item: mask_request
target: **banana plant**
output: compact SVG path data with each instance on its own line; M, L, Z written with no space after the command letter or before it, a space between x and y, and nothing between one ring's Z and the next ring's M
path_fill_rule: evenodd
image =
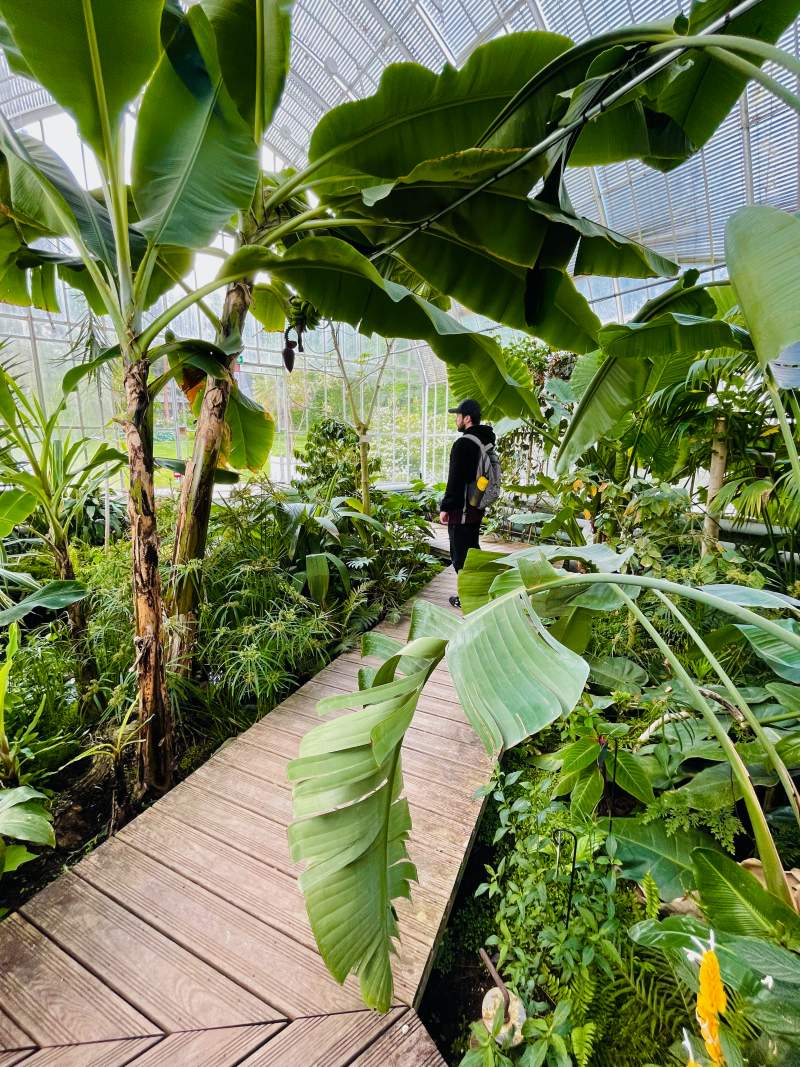
M743 208L732 216L726 227L726 257L731 285L722 289L715 286L684 288L686 281L647 304L629 323L605 327L599 334L600 352L594 357L597 366L565 433L557 458L557 469L564 470L593 443L612 432L624 417L658 393L671 368L703 353L717 359L720 378L746 358L758 369L757 387L771 400L796 489L800 493L800 456L780 390L788 394L800 385L800 312L796 298L796 279L800 264L800 219L767 205ZM686 298L694 291L694 307L687 307ZM745 328L731 321L738 314ZM692 271L686 276L696 281Z
M292 174L261 175L259 143L280 96L288 57L290 0L205 0L184 12L174 0L146 0L110 11L100 0L0 0L8 59L14 70L40 83L74 118L84 143L97 159L102 187L97 197L82 189L57 154L0 119L0 150L4 155L5 288L11 300L49 304L55 268L110 318L118 343L100 358L123 362L129 475L142 783L163 789L171 779L173 731L165 684L157 525L154 503L151 370L158 358L173 356L168 375L198 369L206 379L196 453L188 467L175 574L188 573L188 557L201 555L224 410L235 391L229 372L257 271L269 272L270 284L256 303L273 309L301 297L327 316L370 332L427 340L444 361L469 370L480 396L513 414L537 411L532 390L511 375L494 340L470 333L420 294L432 288L498 320L584 352L595 347L599 324L566 269L575 251L579 270L646 277L675 273L675 264L575 213L560 188L564 166L636 157L667 170L705 144L764 57L719 77L720 57L694 40L715 31L773 43L796 15L796 0L758 0L748 5L696 3L687 22L628 28L579 45L553 34L516 34L482 45L459 72L448 66L438 75L410 63L388 68L374 96L333 110L320 121L309 143L309 165ZM239 220L236 250L212 282L183 296L146 324L145 311L188 272L192 253L207 246L234 218ZM213 318L217 342L156 341L181 312L221 287L227 290L222 319ZM130 190L124 182L123 114L137 98ZM68 238L70 253L33 246L41 238ZM702 118L692 106L701 82L707 89ZM632 86L606 108L606 99L620 82ZM171 600L182 615L180 580L175 580ZM541 177L547 179L539 197L527 195ZM651 56L650 49L669 43L671 52Z
M317 708L322 713L357 709L312 729L302 740L299 758L289 763L288 776L293 783L295 820L289 830L293 859L307 862L300 882L319 949L333 975L342 982L350 972L358 975L366 1004L386 1011L392 994L390 956L398 928L392 899L408 895L415 872L405 848L411 819L403 793L400 749L421 694L434 668L445 656L465 714L490 755L496 757L555 722L569 716L578 703L590 670L588 661L554 636L560 620L577 612L608 611L625 604L656 643L724 753L749 814L770 895L789 909L794 907L780 859L748 771L721 720L635 600L642 588L656 590L673 608L706 655L710 652L672 600L681 597L695 600L763 633L796 655L800 648L800 631L764 617L747 605L798 613L800 603L771 593L730 586L701 589L622 572L626 558L602 545L576 549L530 547L502 560L492 553L471 552L458 581L463 603L471 596L471 611L463 618L420 600L414 606L407 645L383 635L366 635L363 653L388 657L378 669L364 668L358 692L324 699ZM738 690L712 657L722 682L754 730L768 762L778 772L797 814L797 793L781 759ZM576 574L555 570L550 560L574 556L591 570ZM485 592L477 604L476 582ZM549 628L542 619L557 620Z

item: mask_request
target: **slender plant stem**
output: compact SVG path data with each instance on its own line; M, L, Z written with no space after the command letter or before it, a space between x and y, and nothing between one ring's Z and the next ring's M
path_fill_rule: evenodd
M320 205L302 212L271 229L256 243L265 246L271 245L284 236L293 232L303 223L317 219L326 214L329 209L326 205Z
M800 493L800 457L798 457L797 447L788 422L787 414L780 396L780 392L774 381L771 369L767 367L764 374L764 381L775 409L781 433L796 483L796 488Z
M800 795L786 766L759 721L755 716L739 690L706 643L683 613L669 598L659 591L655 591L655 595L668 609L689 634L699 650L715 671L734 704L742 714L765 751L769 762L782 784L797 821L800 826Z
M768 890L794 910L794 901L786 879L781 860L747 769L730 737L688 673L672 650L634 600L620 589L618 593L659 649L691 696L693 704L702 715L724 752L741 791L750 819Z
M767 42L742 36L723 34L709 34L697 36L676 36L651 48L651 53L668 50L677 46L704 48L719 48L730 51L747 53L772 62L800 76L800 61L789 53Z
M580 585L596 583L654 589L697 601L709 607L732 615L742 622L758 626L772 636L800 651L800 637L789 630L784 629L753 611L691 586L684 586L667 580L641 575L605 573L568 574L528 589L529 593L542 592L563 586L576 584Z
M716 47L711 47L707 50L714 58L718 59L748 79L756 80L774 95L784 101L796 112L800 113L800 98L782 85L775 79L762 71L760 67L724 49Z

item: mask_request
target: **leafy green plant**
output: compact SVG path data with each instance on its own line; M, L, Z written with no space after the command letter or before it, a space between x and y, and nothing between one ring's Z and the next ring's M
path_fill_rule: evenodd
M0 880L4 873L9 873L36 857L22 842L52 847L56 844L52 825L52 817L48 809L48 799L45 794L29 786L22 786L11 788L0 788Z

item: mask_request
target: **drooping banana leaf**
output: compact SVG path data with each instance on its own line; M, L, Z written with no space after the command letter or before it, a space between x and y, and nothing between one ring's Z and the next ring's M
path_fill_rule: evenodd
M726 227L726 256L733 286L752 335L760 365L764 369L770 367L778 385L784 388L800 388L800 301L797 297L797 281L800 268L800 218L772 207L760 205L741 209L732 216Z
M372 264L354 248L335 238L306 238L291 247L282 257L258 247L246 247L233 254L220 269L220 278L233 278L263 270L291 285L326 316L355 325L362 333L426 340L444 362L467 366L483 383L484 396L499 409L513 415L538 414L538 405L531 391L520 387L507 370L500 347L494 339L473 332L443 311L397 284L382 277Z
M0 612L0 626L6 626L25 617L28 613L36 608L44 608L48 610L57 611L85 598L90 591L78 581L52 581L8 608Z
M427 678L443 656L446 641L422 638L404 647L408 656L425 661L425 667L409 675L399 675L400 653L390 657L375 675L371 686L361 691L321 702L320 711L348 708L360 709L312 729L301 741L299 757L289 763L288 774L292 782L295 819L288 832L293 860L308 863L300 878L311 925L323 959L334 977L342 983L350 972L358 976L366 1005L385 1012L391 1004L393 985L390 958L393 943L399 932L392 901L398 897L408 897L416 872L405 847L411 824L407 801L402 795L401 745Z
M135 98L155 68L160 51L160 25L164 0L131 0L112 4L99 0L1 0L0 11L20 55L31 75L75 118L82 137L102 160L107 158L110 147L103 132L106 125L113 137L121 122L124 110Z
M563 473L590 446L613 429L627 413L633 409L646 393L652 367L643 340L641 349L634 355L604 355L588 385L581 391L579 403L564 434L556 459L556 469ZM698 274L693 270L687 272L675 285L643 306L628 326L618 328L624 331L639 323L648 323L666 314L687 315L710 318L716 314L716 304L704 287L696 285ZM619 336L617 327L612 327L606 337L613 341Z
M291 12L295 0L203 0L202 5L216 34L220 65L227 90L235 102L256 143L260 143L271 122L281 97L288 70L291 35Z
M417 876L404 845L410 829L408 805L401 793L400 746L414 714L423 686L446 652L466 714L490 752L513 746L573 708L582 690L588 669L581 659L549 636L521 592L488 605L466 620L424 601L416 602L412 615L409 645L388 648L393 653L357 693L338 695L319 702L320 713L361 708L315 728L301 741L300 757L289 764L289 778L295 783L293 791L295 820L289 831L293 859L309 864L300 879L315 937L327 966L340 982L350 973L358 974L366 1004L384 1010L391 1004L392 986L390 951L399 927L390 901L410 893L410 880ZM486 641L496 626L503 640ZM482 612L480 624L470 625Z
M137 227L154 243L193 248L207 245L236 210L250 205L258 174L258 152L251 128L246 125L225 86L219 64L215 34L202 8L193 6L175 31L144 94L139 112L132 164L132 189L140 220Z

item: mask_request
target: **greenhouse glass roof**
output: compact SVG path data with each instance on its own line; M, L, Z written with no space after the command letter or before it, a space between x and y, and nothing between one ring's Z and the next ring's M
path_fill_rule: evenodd
M329 108L374 92L384 68L394 62L415 61L437 70L447 63L461 65L476 45L500 35L520 30L547 29L580 40L609 28L675 16L679 8L689 8L685 0L517 0L295 0L291 68L282 104L266 140L279 161L296 166L303 164L310 131ZM697 266L717 277L724 277L724 229L727 218L743 204L767 202L789 211L800 210L800 124L787 106L754 82L706 147L669 176L655 171L636 161L569 171L568 184L575 209L684 264ZM625 319L664 283L592 278L578 280L601 320ZM0 107L16 126L27 125L58 110L46 93L24 79L11 75L0 53ZM427 381L443 378L443 367L420 345L421 368ZM800 57L800 23L794 23L779 44ZM798 78L776 68L767 69L796 93Z

